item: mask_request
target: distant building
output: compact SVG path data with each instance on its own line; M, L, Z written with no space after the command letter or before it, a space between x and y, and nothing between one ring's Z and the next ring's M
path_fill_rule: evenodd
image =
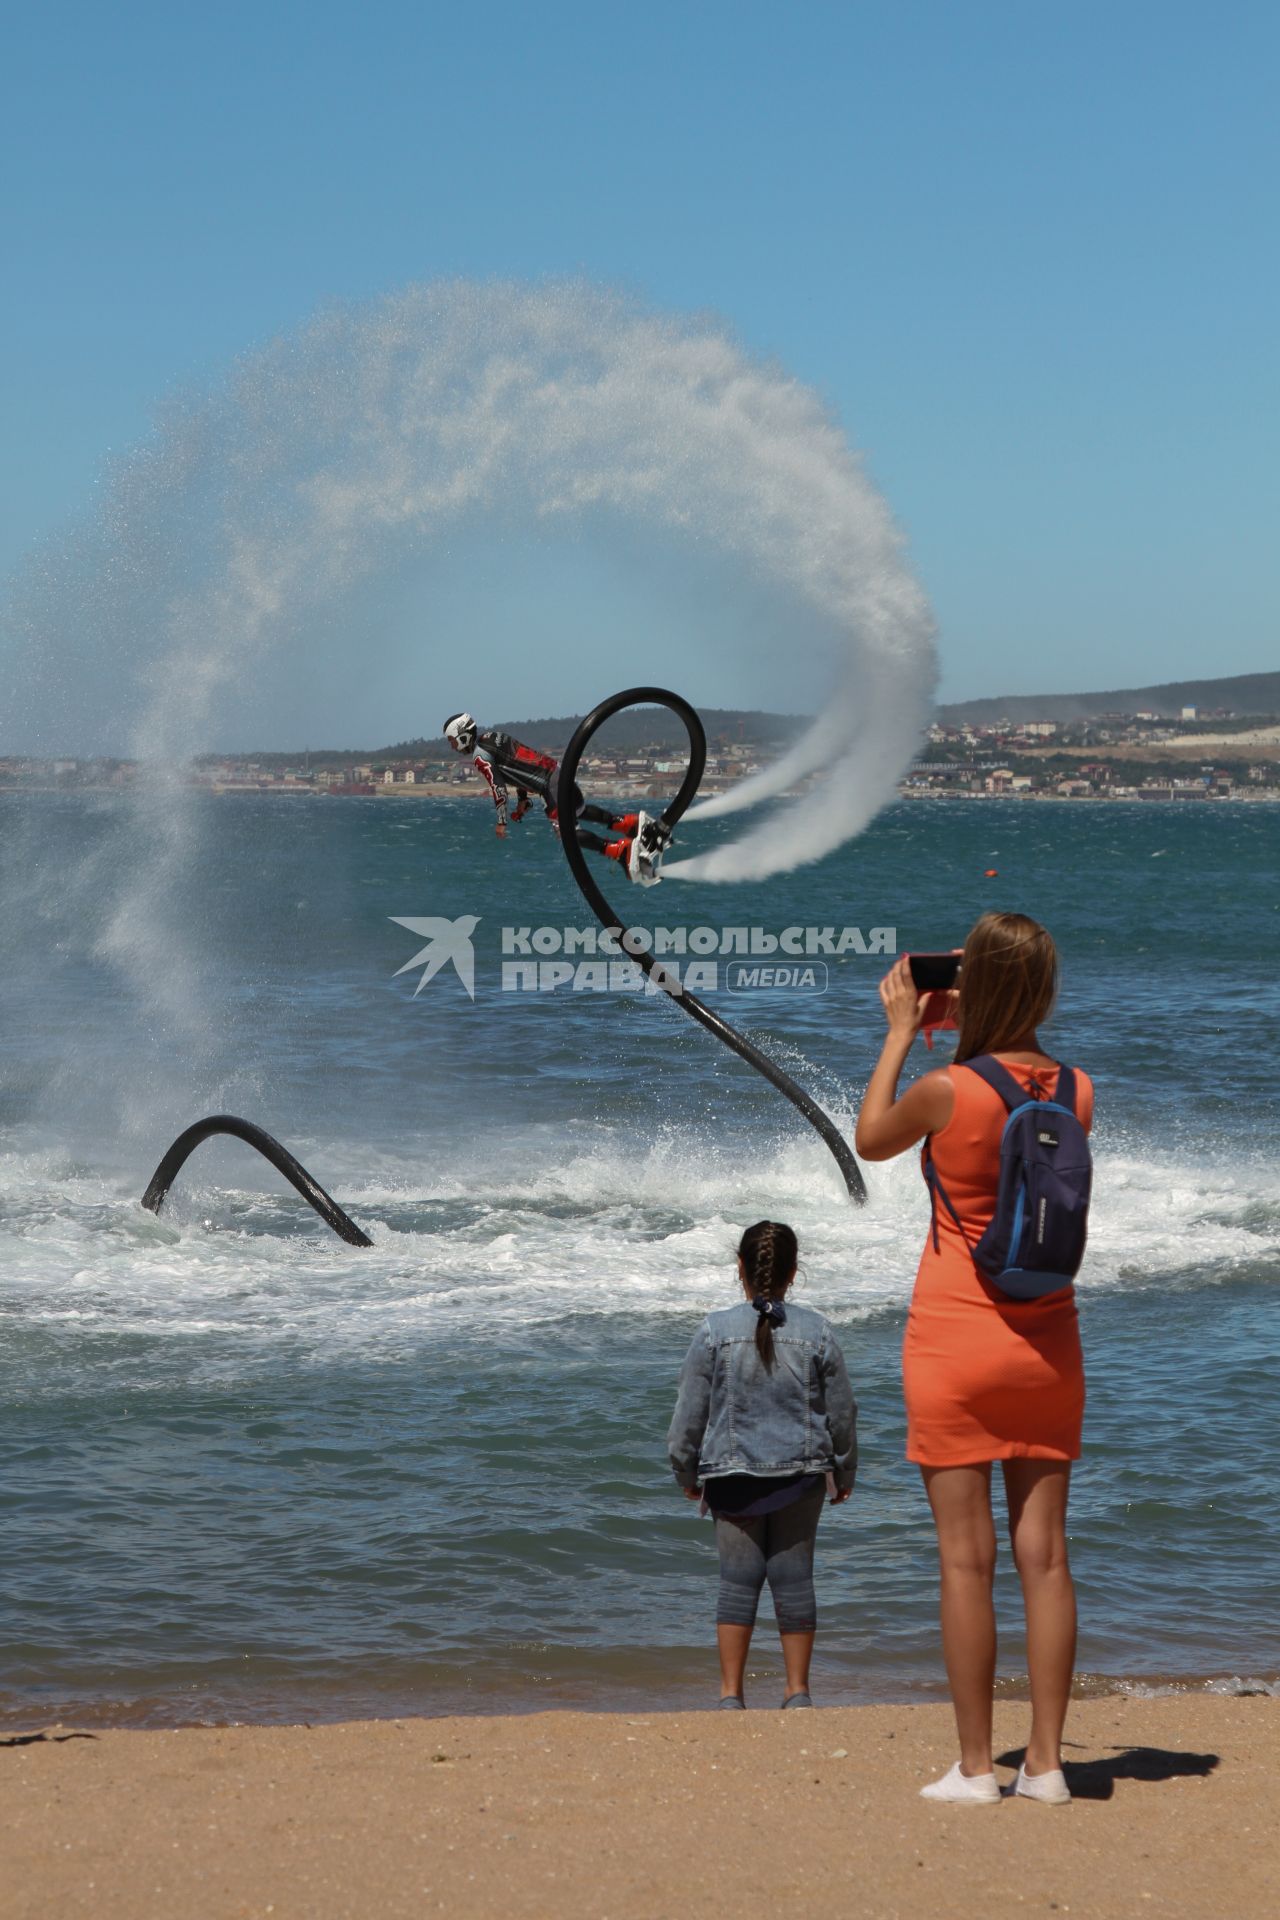
M1180 717L1183 722L1196 722L1198 715L1198 711L1196 705L1184 705L1181 709Z

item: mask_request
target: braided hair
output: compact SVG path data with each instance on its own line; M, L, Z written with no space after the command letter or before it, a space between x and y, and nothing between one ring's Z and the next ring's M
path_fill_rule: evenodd
M738 1254L744 1285L749 1290L758 1318L755 1339L757 1350L766 1369L771 1369L774 1362L773 1327L786 1321L782 1301L795 1275L798 1257L798 1243L794 1231L785 1224L766 1220L755 1223L743 1233L738 1249Z

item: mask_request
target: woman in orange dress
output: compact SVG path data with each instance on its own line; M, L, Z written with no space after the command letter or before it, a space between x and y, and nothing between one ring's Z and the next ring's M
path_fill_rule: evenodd
M964 1061L992 1054L1031 1098L1054 1098L1060 1065L1043 1050L1036 1030L1052 1009L1057 987L1057 956L1048 931L1020 914L989 913L980 919L966 940L953 1007L959 1030L954 1066L928 1072L898 1096L898 1082L929 997L916 991L905 955L880 985L889 1031L859 1116L855 1146L870 1161L893 1158L927 1137L937 1176L960 1221L939 1203L916 1277L903 1352L909 1459L920 1466L937 1529L940 1562L942 1639L962 1752L952 1771L923 1790L927 1798L994 1804L1001 1796L992 1761L992 1697L997 1657L992 1593L996 1544L991 1502L991 1463L1002 1465L1011 1540L1025 1605L1033 1722L1015 1792L1059 1805L1070 1797L1061 1768L1061 1741L1074 1667L1077 1615L1065 1541L1070 1464L1079 1457L1085 1386L1074 1291L1070 1284L1034 1300L1014 1300L994 1287L976 1267L970 1250L994 1216L1006 1104ZM1093 1086L1075 1069L1075 1111L1086 1131L1092 1123Z

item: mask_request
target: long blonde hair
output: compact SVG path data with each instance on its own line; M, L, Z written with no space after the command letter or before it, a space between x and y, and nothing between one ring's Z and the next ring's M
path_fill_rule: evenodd
M1043 926L1022 914L993 912L982 915L969 933L964 948L959 984L957 1062L1006 1048L1030 1035L1051 1012L1057 995L1059 975L1057 951L1051 936Z

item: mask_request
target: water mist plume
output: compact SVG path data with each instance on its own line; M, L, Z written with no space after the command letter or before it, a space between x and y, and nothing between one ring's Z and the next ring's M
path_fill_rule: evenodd
M777 369L752 360L714 323L660 315L584 283L529 286L440 283L413 289L370 306L325 313L303 330L243 359L222 388L171 408L151 440L116 473L95 525L29 570L16 611L31 643L15 677L17 718L54 750L78 716L84 726L126 702L137 758L175 762L209 746L212 718L232 687L252 688L261 657L300 634L308 613L481 515L566 524L600 511L676 533L795 601L798 622L831 634L831 691L820 719L775 765L688 816L705 819L774 797L811 772L818 784L729 843L667 869L682 878L758 878L818 857L860 829L890 794L926 719L935 673L930 614L886 507L815 394ZM170 818L162 831L174 858L182 841ZM734 698L734 663L723 663L724 699Z

